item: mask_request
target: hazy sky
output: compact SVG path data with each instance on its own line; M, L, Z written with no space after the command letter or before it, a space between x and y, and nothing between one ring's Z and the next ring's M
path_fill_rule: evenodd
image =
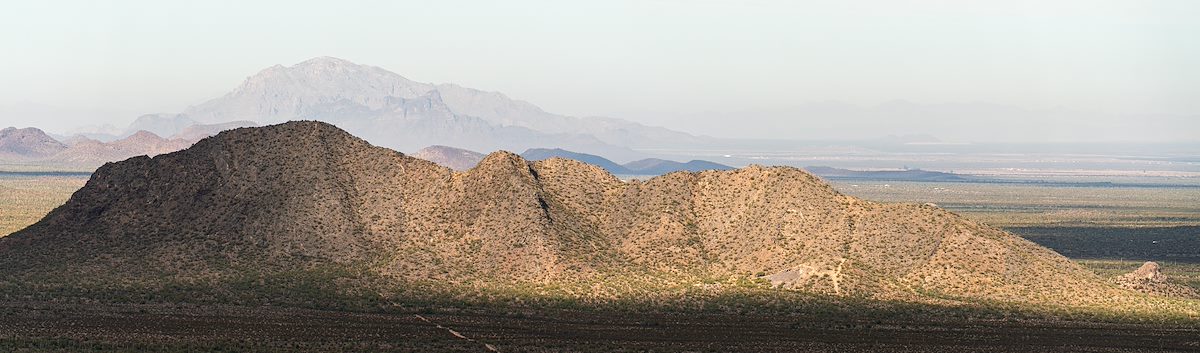
M126 124L141 113L174 112L229 91L250 75L273 64L290 65L322 54L389 69L411 79L500 91L560 114L613 116L705 134L774 137L806 137L803 126L814 122L788 115L789 109L814 102L839 101L868 107L899 100L923 104L990 103L1035 110L1064 109L1083 113L1059 114L1059 126L1087 122L1089 113L1112 115L1143 113L1186 115L1200 114L1200 1L616 1L569 2L565 1L33 1L7 2L0 11L0 43L4 51L0 73L0 125L35 125L55 129L86 123ZM767 126L743 127L719 121L739 112L774 112L755 117ZM1160 129L1178 130L1197 126L1177 116L1158 123ZM893 133L868 129L864 134Z

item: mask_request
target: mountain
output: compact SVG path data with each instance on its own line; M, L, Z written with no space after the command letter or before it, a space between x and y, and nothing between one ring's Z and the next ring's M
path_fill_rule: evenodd
M562 158L574 160L597 166L613 174L624 175L632 174L628 169L623 166L601 156L583 153L573 152L558 148L551 149L543 148L533 148L521 153L522 158L532 161L539 161L554 158Z
M752 166L736 170L670 174L643 181L622 181L599 167L561 158L530 162L510 152L491 153L474 168L462 173L370 144L325 122L290 122L284 124L227 131L178 152L105 164L70 200L37 223L0 240L0 290L30 289L36 293L154 293L190 288L207 298L279 298L300 293L328 293L308 300L331 301L331 295L379 295L392 299L425 294L454 299L458 293L527 293L532 297L662 300L697 289L709 296L736 292L740 286L721 284L736 279L775 287L754 287L756 292L795 290L847 297L963 303L986 301L1099 306L1148 303L1153 299L1122 289L1054 252L1005 232L926 205L875 203L844 195L810 174L795 168Z
M810 166L803 168L807 171L823 178L852 180L855 179L878 180L909 181L932 181L947 182L968 181L972 178L963 175L943 172L921 170L918 169L862 171L819 166Z
M413 81L381 68L357 64L337 58L319 57L288 67L278 65L267 68L248 78L231 93L186 109L181 115L207 124L236 120L250 120L260 123L277 123L290 120L311 119L334 123L376 144L410 152L427 145L451 145L474 150L518 150L551 145L628 160L640 157L631 147L694 143L703 139L683 133L610 118L579 118L548 113L530 103L512 99L498 92L489 92L448 84L437 85Z
M25 160L42 158L53 155L67 148L65 144L51 137L41 130L36 128L26 128L18 129L14 127L11 127L0 130L0 158L15 160Z
M485 158L484 154L468 150L445 146L439 146L435 145L424 148L418 151L412 155L413 157L433 162L439 165L447 167L457 171L464 171L474 167Z
M696 172L708 170L729 170L735 168L718 163L700 160L693 160L685 163L655 158L650 158L623 164L632 174L649 175L658 175L681 171Z

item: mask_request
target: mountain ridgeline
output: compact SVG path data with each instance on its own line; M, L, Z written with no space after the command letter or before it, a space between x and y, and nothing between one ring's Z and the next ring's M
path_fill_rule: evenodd
M998 229L982 225L935 207L910 204L881 204L842 195L812 175L796 168L752 166L735 170L669 174L644 181L622 181L597 166L560 158L531 162L509 152L495 152L462 173L368 143L327 123L305 121L226 131L182 151L106 164L67 202L30 227L0 239L0 278L8 287L71 288L86 291L213 287L234 293L253 292L279 279L321 273L320 281L340 292L389 292L415 285L449 291L494 288L539 288L533 296L553 288L565 297L602 299L669 297L677 288L723 290L717 283L733 278L760 281L779 290L795 289L839 296L921 300L953 298L1102 306L1135 294L1108 283L1056 253Z

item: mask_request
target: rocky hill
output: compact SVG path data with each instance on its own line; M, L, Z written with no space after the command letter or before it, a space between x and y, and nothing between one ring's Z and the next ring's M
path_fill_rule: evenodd
M814 176L796 168L753 166L736 170L670 174L643 181L621 181L599 167L557 157L532 163L510 152L493 152L470 170L460 172L369 144L325 122L290 122L284 124L227 131L178 152L105 164L70 200L37 223L0 240L0 273L8 286L60 286L84 291L120 288L225 288L236 293L258 290L283 278L316 277L338 291L389 291L407 287L386 283L417 283L447 291L506 288L573 298L653 298L699 287L724 292L723 283L735 278L787 290L884 299L998 301L1100 305L1133 295L1055 253L1013 235L931 206L875 203L840 194Z
M1194 289L1190 287L1176 283L1171 282L1166 275L1162 274L1159 264L1155 262L1147 262L1134 271L1120 276L1114 279L1118 285L1125 288L1149 294L1156 295L1173 297L1194 298L1200 298L1200 294Z

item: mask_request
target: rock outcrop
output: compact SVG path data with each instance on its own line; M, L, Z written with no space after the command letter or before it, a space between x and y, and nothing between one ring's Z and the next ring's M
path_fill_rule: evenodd
M1200 298L1200 294L1195 289L1182 285L1170 282L1167 276L1161 273L1161 267L1155 262L1147 262L1134 271L1120 276L1115 279L1120 286L1128 289L1153 295L1172 297L1193 298Z

